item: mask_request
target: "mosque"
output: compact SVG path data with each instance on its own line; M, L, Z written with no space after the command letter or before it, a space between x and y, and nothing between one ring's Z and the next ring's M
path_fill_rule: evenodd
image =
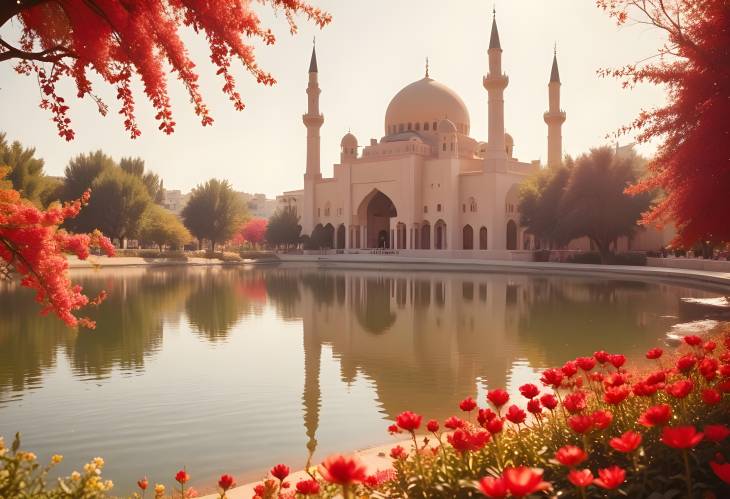
M342 138L340 162L335 164L333 178L323 178L320 169L320 129L325 121L319 106L320 92L316 53L313 47L309 69L308 108L302 119L307 130L307 155L303 189L285 192L277 198L279 205L296 208L303 233L324 242L323 246L342 250L370 248L497 251L535 249L535 240L520 227L517 209L519 187L525 178L540 168L540 161L522 162L513 156L513 138L504 130L504 91L510 80L502 69L502 51L495 17L492 24L488 53L488 73L482 80L488 95L488 136L486 141L470 137L470 113L458 94L429 76L427 66L425 77L406 86L393 97L385 113L384 134L380 140L371 139L369 144L360 146L356 137L349 132ZM548 110L543 117L548 129L548 166L562 161L562 126L567 116L560 108L560 81L557 59L554 55L548 87Z

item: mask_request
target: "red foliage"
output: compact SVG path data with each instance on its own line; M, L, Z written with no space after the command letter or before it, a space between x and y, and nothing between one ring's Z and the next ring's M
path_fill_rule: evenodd
M621 24L631 20L652 25L667 32L668 41L653 58L642 64L632 64L616 70L601 70L600 74L621 79L625 87L632 87L638 83L648 83L664 86L668 92L667 104L662 107L642 111L631 125L624 127L620 132L636 132L638 142L645 142L655 139L663 141L649 166L650 175L627 192L638 193L660 188L667 194L643 219L643 224L659 224L673 220L678 230L677 244L688 246L700 241L730 242L730 226L727 222L725 203L730 187L730 170L728 166L730 122L730 54L727 49L730 44L730 11L725 0L668 0L661 2L637 2L633 0L597 0L598 4Z
M247 242L253 245L257 245L264 242L267 228L268 221L266 219L258 218L253 218L242 224L232 240L233 243L240 246Z
M204 126L213 122L201 95L195 67L179 34L179 29L188 28L204 35L210 48L210 58L224 82L222 89L238 111L245 108L231 72L232 59L238 59L260 84L271 85L275 83L273 76L261 69L256 61L252 44L244 42L246 38L258 38L268 45L275 43L274 33L264 27L251 2L244 0L170 0L166 1L118 0L49 0L40 2L11 2L0 11L0 26L16 17L23 31L16 47L5 43L0 50L0 61L18 59L16 71L21 74L37 76L42 95L41 107L50 111L61 136L70 141L74 137L65 100L57 92L57 83L62 79L74 80L79 98L88 96L96 102L102 115L107 114L107 107L93 92L88 72L93 71L106 83L116 88L125 128L133 139L140 135L135 114L135 99L130 89L134 73L142 80L145 96L155 108L158 128L168 134L173 132L175 126L168 94L166 72L175 73L187 90L195 111ZM296 32L295 15L302 14L322 27L331 21L330 15L302 0L259 0L273 9L284 13L292 33Z
M41 306L41 313L45 315L52 311L65 323L73 327L80 325L91 328L95 326L94 322L84 317L77 317L74 312L88 305L101 303L105 296L104 292L92 300L83 294L80 286L72 284L68 276L68 262L63 254L71 253L82 259L89 257L89 247L101 247L110 257L115 252L112 243L98 231L91 234L70 234L58 228L66 219L76 217L84 204L88 203L90 193L86 192L81 199L62 205L53 205L44 211L21 198L19 193L12 189L0 189L0 261L11 266L21 276L21 285L33 289L36 293L35 299ZM5 174L0 168L0 179Z
M327 458L319 467L319 471L324 480L331 483L342 485L346 485L363 482L367 477L365 465L356 457L351 457L340 455L334 455Z

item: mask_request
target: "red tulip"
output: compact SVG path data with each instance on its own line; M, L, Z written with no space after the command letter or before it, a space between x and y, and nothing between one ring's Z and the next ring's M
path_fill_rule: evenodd
M730 463L719 463L714 460L709 463L712 469L716 476L726 483L730 484Z
M549 483L542 480L543 470L536 468L532 468L521 466L519 467L509 467L504 469L503 474L503 478L509 491L513 496L520 497L528 496L533 493L550 489L551 487Z
M554 395L550 394L545 394L540 397L540 400L543 406L544 407L552 411L556 408L558 404L558 400Z
M471 396L470 396L460 402L459 406L462 411L466 412L470 412L476 408L477 407L477 403L475 402Z
M708 388L702 390L701 394L703 402L707 405L715 405L719 403L722 399L722 394L717 390L712 388Z
M184 470L179 470L175 476L175 480L179 482L180 484L184 484L188 481L190 477L187 472L183 469Z
M486 496L492 498L505 498L508 493L506 481L501 477L484 477L479 481L478 486L479 490Z
M266 489L265 485L263 484L259 484L254 487L254 491L257 497L263 497L265 493Z
M283 464L278 464L270 470L271 475L278 479L278 480L283 481L290 473L290 468Z
M629 430L619 437L613 438L609 441L609 445L616 451L624 453L628 453L632 452L638 448L642 441L642 437L639 433Z
M568 474L568 479L571 483L577 487L583 488L588 486L592 484L594 479L593 475L589 469L585 469L581 470L571 470Z
M646 354L646 358L650 360L654 360L658 359L662 356L663 352L664 351L660 348L653 348L649 350L648 350Z
M594 352L594 357L600 364L604 364L609 361L610 356L611 355L606 352L601 350L601 351Z
M695 365L697 361L693 354L688 354L679 358L676 363L676 367L679 372L686 373L692 370Z
M610 411L606 410L599 410L591 413L591 419L594 426L599 430L603 430L609 427L613 420L613 415Z
M320 475L328 482L340 485L346 485L363 482L367 475L366 468L359 458L354 456L332 455L323 461L319 468Z
M636 383L632 388L634 395L639 396L649 397L656 393L662 386L662 384L650 384L644 381Z
M533 414L540 414L542 411L542 407L541 407L539 399L535 398L529 400L527 404L527 411Z
M395 445L390 451L390 457L394 459L403 459L407 458L408 455L403 447L399 445Z
M704 435L703 433L698 432L694 426L688 425L689 426L665 427L662 432L661 441L667 446L678 449L686 449L694 447L703 439Z
M675 398L679 399L684 398L690 394L693 388L693 382L688 379L682 379L671 384L666 387L665 391L670 395Z
M521 386L519 388L520 393L527 399L532 399L539 394L539 388L533 384L529 383Z
M495 389L493 390L489 390L487 396L488 401L492 403L495 407L499 408L508 402L509 398L509 394L505 390L501 389Z
M487 422L486 429L493 435L501 432L504 424L504 420L500 418L493 418Z
M411 432L415 432L420 426L422 420L422 416L416 414L410 411L405 411L398 415L396 419L397 426L405 430Z
M428 421L426 426L428 431L435 433L439 430L440 426L437 420L432 419Z
M461 427L465 426L465 422L459 418L454 416L452 416L445 420L444 425L446 428L454 430Z
M296 489L297 493L304 495L315 495L319 494L320 490L320 486L316 479L310 479L299 481L296 485Z
M698 336L694 335L688 335L683 337L683 339L686 344L692 346L697 346L701 344L702 343L702 339Z
M586 398L587 394L583 391L575 391L566 395L563 402L564 407L572 414L574 414L583 410L586 408Z
M526 414L524 410L520 409L517 405L511 405L508 409L505 417L511 422L515 424L520 424L524 422L526 418Z
M140 489L144 491L145 490L148 488L149 483L147 477L145 477L142 479L137 481L137 484Z
M578 369L577 363L574 361L567 361L561 369L562 373L567 377L569 378L573 376L577 373Z
M652 373L645 379L646 383L651 384L655 384L662 383L666 381L666 374L664 371L660 370Z
M629 394L629 388L625 385L620 385L622 386L612 387L607 389L604 394L604 401L610 404L616 405L620 403L626 399Z
M231 475L227 474L224 474L219 478L218 485L224 492L226 491L235 485L235 483L234 479Z
M576 359L577 366L578 365L582 371L588 372L592 370L595 366L596 362L595 358L591 357L580 357Z
M579 434L583 434L587 432L592 428L593 422L591 416L577 414L572 416L568 418L568 423L572 430Z
M568 445L560 448L555 454L555 459L563 465L571 468L576 466L586 460L588 456L583 449L576 446Z
M396 434L401 433L401 431L399 427L395 424L392 424L388 426L388 432L391 434Z
M703 344L703 349L707 352L712 352L716 349L717 345L716 342L712 341L713 340L709 340Z
M487 422L493 419L497 416L495 412L488 408L480 408L478 412L477 420L479 424L483 427L485 427Z
M638 422L644 426L648 427L659 426L667 424L673 414L670 406L666 404L660 404L649 408L640 416Z
M620 354L611 354L609 357L609 362L617 369L624 365L626 361L626 357L624 355Z
M553 368L543 371L540 381L546 386L550 386L554 388L558 388L561 386L564 376L563 372L558 369Z
M616 371L608 375L602 380L605 387L617 387L625 384L629 381L629 376L625 373Z
M451 444L454 449L460 452L477 451L483 448L488 442L491 436L489 432L483 431L473 433L467 430L462 429L458 429L451 434L447 436L447 441Z
M617 488L625 481L625 471L621 468L615 465L608 468L598 470L599 478L593 480L595 484L603 488L610 490Z
M703 430L705 437L709 440L713 442L718 443L730 436L730 429L726 425L720 424L715 425L706 425Z
M714 380L717 376L717 372L719 367L719 363L716 359L708 357L704 357L700 362L698 367L701 375L708 381Z

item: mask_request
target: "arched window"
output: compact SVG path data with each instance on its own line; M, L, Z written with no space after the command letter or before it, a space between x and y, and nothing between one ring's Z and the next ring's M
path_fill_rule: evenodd
M423 126L424 131L429 131L429 123L427 122L425 122Z
M473 212L477 212L477 205L476 200L472 197L470 197L469 200L469 211L475 213Z
M506 237L507 241L506 248L508 250L517 250L517 224L513 220L509 220L506 227Z
M479 249L482 250L487 250L488 248L488 235L487 228L485 227L481 227L479 235Z
M412 123L409 122L407 128L409 131L412 130Z
M441 212L442 210L442 206L441 204L437 204L437 212Z
M463 250L472 250L474 246L473 247L474 242L473 231L471 225L465 225L463 229Z
M420 123L415 123L415 129L416 131L420 131Z
M435 132L437 129L437 123L435 120L433 123L433 128L432 128Z

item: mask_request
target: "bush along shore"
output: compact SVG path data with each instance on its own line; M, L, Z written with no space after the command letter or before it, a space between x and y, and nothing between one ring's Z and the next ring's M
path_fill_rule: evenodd
M444 421L424 420L424 416L407 411L399 415L387 431L409 443L391 448L392 468L371 474L357 456L334 455L307 470L307 478L292 481L288 465L274 465L266 479L255 486L253 499L320 497L362 498L367 497L567 497L577 498L598 497L715 498L730 497L730 326L724 325L707 340L693 335L684 337L682 346L667 356L659 347L646 352L647 363L633 368L627 365L625 355L600 351L541 372L540 385L526 384L520 387L520 400L511 400L507 390L489 389L484 408L471 398L463 400L453 416ZM17 437L9 449L0 444L0 497L96 498L110 497L113 483L100 477L104 459L97 458L51 487L45 482L48 471L63 458L55 455L47 468L39 465L33 452L20 451ZM183 468L168 486L140 478L136 497L195 497L195 490L186 486L190 478ZM236 484L233 477L225 473L218 481L220 498L225 498Z

